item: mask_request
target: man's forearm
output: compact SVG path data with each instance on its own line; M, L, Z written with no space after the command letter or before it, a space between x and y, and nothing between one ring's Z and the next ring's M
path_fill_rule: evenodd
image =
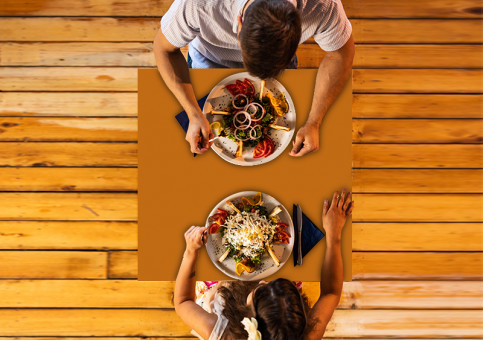
M154 49L157 67L161 75L167 86L177 99L190 118L192 115L201 113L190 80L188 65L183 55L180 50L172 51L166 51L161 48L161 44L159 36L157 36L154 45ZM160 31L158 35L162 34Z
M322 61L317 72L314 94L310 113L307 120L307 124L319 127L326 113L344 87L351 73L353 57L353 41L351 37L341 51L328 52Z
M186 250L183 256L182 262L176 279L174 295L174 302L175 306L187 300L195 300L195 286L196 282L195 275L195 267L197 258L199 253L198 251L192 252Z
M341 241L340 236L326 235L326 239L327 245L321 275L321 284L320 282L321 295L325 295L329 294L340 295L342 291L343 281L343 265L341 251Z

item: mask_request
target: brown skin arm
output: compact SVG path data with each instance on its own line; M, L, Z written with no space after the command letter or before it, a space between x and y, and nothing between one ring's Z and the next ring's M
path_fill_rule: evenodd
M204 310L201 306L197 305L195 301L195 286L196 282L195 275L195 268L196 262L200 249L203 245L201 238L206 227L191 227L185 234L186 248L178 274L176 280L174 294L174 303L175 311L182 320L205 339L208 339L217 321L217 316Z
M186 139L190 144L192 153L203 153L207 151L210 146L209 140L213 135L208 121L202 112L197 102L190 79L188 65L180 49L170 43L166 38L160 29L157 34L154 41L154 50L157 66L160 73L167 86L177 99L189 117L189 128L186 135Z
M327 326L340 300L343 283L343 266L341 252L341 233L347 218L352 212L354 203L351 199L351 193L344 190L339 197L339 192L334 193L333 199L330 205L327 201L324 202L323 213L323 226L326 232L326 251L321 273L320 294L318 301L315 303L308 316L308 325L315 325L305 337L305 339L321 339L325 332Z
M320 126L325 115L328 110L340 93L345 85L349 77L351 72L354 54L354 43L352 35L344 46L338 50L327 53L320 65L317 74L314 94L311 109L307 121L297 132L293 147L289 154L295 157L303 156L319 149L319 142Z

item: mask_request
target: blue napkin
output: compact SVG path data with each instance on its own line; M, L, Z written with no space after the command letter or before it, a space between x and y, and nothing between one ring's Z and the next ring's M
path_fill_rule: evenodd
M175 117L178 122L181 126L185 132L187 132L189 125L189 119L187 115L186 111L181 111L183 112L178 113ZM208 96L207 94L206 96L205 96L198 100L198 105L201 107L199 108L203 108L205 102Z
M188 129L189 125L189 119L187 115L186 111L181 111L183 112L178 113L175 117L178 122L185 132L186 133ZM198 104L200 108L203 108L205 102L208 96L209 95L205 95L205 96L198 100ZM197 154L195 153L194 152L193 157L196 157Z
M325 236L323 232L302 212L302 238L301 242L302 252L302 258L309 253L312 248ZM294 203L293 208L293 220L295 232L295 241L293 250L294 266L296 266L298 255L298 230L296 210L296 206Z

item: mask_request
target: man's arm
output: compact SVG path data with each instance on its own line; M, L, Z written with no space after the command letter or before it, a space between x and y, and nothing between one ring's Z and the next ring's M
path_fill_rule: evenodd
M217 321L217 316L204 310L204 309L195 303L195 268L196 262L200 249L203 245L201 238L206 228L202 227L192 227L185 233L185 237L187 245L176 280L174 294L174 305L176 313L181 317L185 323L193 329L204 338L208 339Z
M329 203L325 200L323 210L323 226L326 232L326 251L321 273L320 292L319 298L311 310L308 317L309 321L309 325L314 325L309 334L306 334L306 339L321 339L330 320L339 302L342 291L343 281L343 266L341 252L341 233L347 217L351 214L353 207L353 202L351 202L351 194L343 191L340 197L338 192L334 193L333 199L329 209Z
M201 110L198 104L190 81L188 65L179 48L171 44L166 38L160 28L154 40L154 50L157 66L160 73L167 86L177 99L186 112L189 118L189 128L186 135L186 139L190 144L192 153L201 153L206 152L210 145L208 141L212 135L211 129L207 120Z
M293 147L290 153L291 156L302 156L313 151L319 150L319 143L320 125L326 113L345 85L349 77L351 72L354 54L354 43L352 35L344 46L338 50L327 53L320 65L317 74L314 94L311 109L307 121L298 131L296 137Z

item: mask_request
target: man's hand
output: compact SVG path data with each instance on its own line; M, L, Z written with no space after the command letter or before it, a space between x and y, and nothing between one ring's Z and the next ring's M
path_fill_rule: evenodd
M311 123L307 123L300 128L296 135L292 150L290 151L289 155L296 157L303 156L311 152L319 150L319 126Z
M209 142L210 139L214 137L212 132L208 121L205 116L201 113L202 114L191 115L189 123L189 127L186 135L186 139L190 144L191 152L200 154L206 152L213 142Z
M327 236L327 240L340 241L342 229L346 221L347 217L351 214L353 209L354 203L351 199L351 193L345 191L345 188L339 196L339 192L334 193L332 201L329 208L329 204L327 200L324 201L323 212L323 226L326 232Z
M198 252L205 243L206 237L207 237L206 233L207 229L206 227L192 226L186 231L184 235L186 242L186 252L192 254L197 254Z

